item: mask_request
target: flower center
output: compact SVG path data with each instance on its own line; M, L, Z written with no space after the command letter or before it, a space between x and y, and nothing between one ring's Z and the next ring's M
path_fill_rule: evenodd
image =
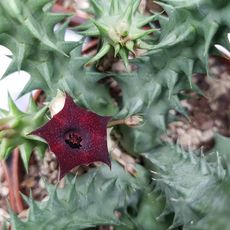
M69 145L71 148L75 148L79 149L83 146L81 145L82 137L75 131L71 130L71 131L66 132L64 137L65 143Z

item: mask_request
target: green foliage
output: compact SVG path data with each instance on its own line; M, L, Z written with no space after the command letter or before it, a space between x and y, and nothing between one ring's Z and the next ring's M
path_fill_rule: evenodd
M208 55L215 54L214 45L216 43L225 44L224 41L227 37L227 30L230 26L230 14L228 13L230 9L230 3L225 0L222 8L217 8L215 4L210 1L201 0L196 2L186 1L163 1L168 3L158 2L166 11L169 16L158 16L160 22L161 28L159 40L154 42L152 48L147 57L140 57L134 61L136 71L126 74L119 74L114 76L122 89L123 95L121 109L117 116L120 117L129 116L137 113L143 115L144 123L135 129L123 126L118 127L118 132L122 135L121 145L129 152L136 155L150 150L160 144L160 136L165 131L168 122L172 121L173 117L168 114L169 109L173 109L185 115L187 115L180 104L179 100L182 95L183 90L190 89L199 92L195 85L192 84L192 75L196 73L206 72Z
M209 209L205 216L197 223L190 225L188 229L195 230L201 230L199 229L206 230L211 229L215 230L220 229L227 230L229 227L230 222L229 219L230 209L228 203L229 205L230 199L229 201L230 187L230 181L229 174L218 186L214 188L213 196L208 200L209 204Z
M148 153L145 153L144 156L148 162L149 166L153 171L156 182L156 185L158 189L164 192L166 199L166 206L162 216L173 211L175 214L173 223L171 227L172 228L182 225L186 225L191 223L195 223L208 213L212 208L214 209L213 199L217 199L220 195L219 193L223 178L225 177L226 172L221 163L219 154L217 155L217 159L215 163L208 163L204 155L197 156L192 152L187 153L182 149L178 147L177 148L164 146L156 149Z
M157 230L164 230L168 228L170 224L171 219L168 215L167 221L165 220L159 221L156 217L160 216L161 212L162 212L164 203L157 195L158 193L154 191L150 192L152 193L143 193L137 192L132 195L130 199L129 204L127 207L127 214L121 217L121 221L124 221L126 224L132 222L136 229L148 230L153 228ZM121 226L116 227L116 230L123 230L127 229L126 226L121 225Z
M92 63L100 59L104 56L110 51L113 50L114 56L115 58L118 54L123 61L127 68L128 64L128 57L130 52L135 53L135 49L147 49L151 47L144 41L148 40L148 35L156 30L155 28L146 30L142 29L143 26L156 19L157 19L157 15L153 15L149 16L144 15L139 12L138 8L140 4L140 0L129 0L121 1L111 0L107 1L103 0L98 1L92 0L90 2L96 19L92 19L84 24L77 27L77 29L81 31L80 33L84 35L91 36L100 37L101 41L101 47L96 56L91 58L88 63Z
M183 91L189 89L200 92L192 82L192 74L197 73L208 73L208 56L216 53L214 47L216 43L225 45L230 24L230 2L226 0L163 0L158 3L166 12L145 17L138 11L139 1L135 0L117 1L91 0L91 9L96 18L77 28L85 35L101 37L101 48L95 57L91 58L81 56L82 42L65 42L64 37L67 26L67 21L54 30L54 26L69 15L51 13L50 9L53 2L48 0L10 0L10 2L0 1L0 42L13 52L13 61L4 76L21 69L31 73L31 79L21 94L40 88L44 90L49 101L59 89L65 91L75 98L79 104L99 114L112 115L116 118L123 118L139 114L143 116L144 123L134 128L119 125L115 131L121 135L120 143L125 150L139 159L144 159L143 165L151 171L155 184L150 184L148 171L137 164L137 177L132 177L114 162L111 171L105 167L94 169L75 179L69 177L63 190L47 185L49 192L49 199L38 203L31 198L27 199L30 209L27 221L20 220L15 214L11 212L11 222L13 230L48 229L80 229L103 225L116 225L117 229L166 229L170 220L164 216L175 215L169 229L175 229L181 226L185 229L227 229L229 224L229 188L230 184L229 173L229 139L217 136L214 151L219 153L205 157L201 154L188 153L179 147L166 146L161 140L161 136L165 133L168 123L176 118L168 113L172 109L187 116L180 103L180 99L183 95ZM38 114L45 115L45 109L23 113L19 111L10 98L10 112L2 111L1 125L6 123L10 127L0 132L1 144L1 156L6 157L11 149L19 145L26 166L32 149L40 143L25 135L42 123L37 122ZM95 66L85 67L85 63L91 63L100 59L112 50L128 65L128 55L137 48L149 49L147 54L129 61L131 71L127 73L102 73L97 71ZM122 102L116 107L105 85L97 83L107 75L113 76L122 90ZM144 31L142 27L152 21L159 20L160 30L154 37L149 36L153 29ZM156 197L160 192L163 198L156 201ZM120 218L115 217L115 210L121 214ZM165 205L164 212L160 209ZM165 221L158 222L164 217Z
M158 65L153 57L144 57L146 58L141 58L135 61L138 70L135 72L124 74L119 74L114 77L122 89L123 93L121 109L116 117L120 118L127 117L138 114L142 115L144 120L143 124L134 129L126 126L121 126L117 127L117 131L122 135L121 143L124 148L130 153L137 155L141 153L152 149L161 143L160 137L166 130L168 121L174 119L167 114L170 109L174 109L177 111L186 115L186 113L180 104L179 98L177 94L183 89L190 89L189 81L185 78L180 81L172 83L168 80L171 77L176 75L176 72L168 70L165 68L159 69L154 67Z
M142 191L149 192L149 173L142 167L137 165L137 173L135 177L131 176L126 172L117 163L113 162L112 168L111 172L106 165L96 169L92 169L84 175L73 178L69 175L66 179L66 183L63 189L55 188L55 186L47 185L47 187L49 194L49 200L41 202L36 202L31 198L27 199L30 209L28 218L25 223L19 219L15 214L11 213L11 223L13 227L13 230L19 230L23 229L27 230L36 228L37 230L56 229L60 230L63 229L74 230L87 228L99 225L124 225L126 229L133 229L134 222L126 223L116 217L115 212L116 210L125 214L130 196L138 191L144 190ZM155 213L159 212L159 206L155 206Z
M214 229L212 230L220 229L227 230L230 224L229 217L230 212L229 205L230 199L229 201L230 187L230 163L229 144L230 146L229 138L224 137L220 135L216 135L215 140L215 145L212 151L216 151L220 153L219 163L221 160L226 172L224 176L222 173L222 179L216 186L212 191L213 195L209 199L207 202L209 206L207 213L196 223L189 226L188 225L188 229L195 230L201 229L203 230ZM212 153L208 157L212 164L215 160ZM220 176L222 170L220 167L217 172Z
M46 119L45 115L48 109L45 107L39 110L36 105L31 96L30 103L28 107L27 112L25 113L19 110L9 94L8 99L9 111L0 110L0 159L6 159L11 153L14 148L19 147L24 166L28 171L28 165L31 154L34 148L35 148L38 153L42 156L47 148L46 144L27 135L31 132L45 123Z
M44 90L49 99L56 95L58 89L68 92L73 97L82 105L100 114L107 115L113 114L117 109L109 95L108 91L103 85L98 83L105 75L88 68L84 68L83 64L89 59L81 56L81 52L82 46L81 42L74 42L64 41L64 37L67 26L66 22L58 28L54 30L55 25L68 16L64 14L51 13L50 10L53 1L47 0L43 1L11 0L9 5L4 2L0 2L0 43L10 49L13 54L13 61L7 70L5 76L20 69L26 71L31 74L31 78L21 94L22 95L36 89L40 88Z

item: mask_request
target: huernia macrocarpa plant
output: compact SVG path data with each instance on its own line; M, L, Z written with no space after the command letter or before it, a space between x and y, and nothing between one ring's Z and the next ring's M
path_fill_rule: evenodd
M63 188L45 183L49 196L43 201L36 201L32 196L22 195L29 208L26 218L20 218L9 206L10 218L6 220L13 230L94 229L104 225L111 226L115 229L141 229L145 230L160 229L191 229L204 230L229 229L230 174L229 139L216 134L214 146L210 154L206 155L201 151L186 150L178 144L171 144L164 142L162 137L166 132L169 123L178 119L179 114L189 117L180 101L188 90L203 94L193 80L193 75L200 73L209 74L208 58L212 55L221 55L218 49L225 47L223 55L229 63L226 53L229 49L228 34L230 30L230 2L226 0L161 0L153 3L159 7L149 11L143 9L143 2L136 0L88 0L89 6L86 10L92 17L86 22L72 29L84 36L80 42L65 41L65 33L69 25L72 15L52 12L54 1L46 0L11 0L0 2L0 44L10 49L12 53L12 61L3 77L21 69L29 73L31 77L20 96L40 88L46 96L45 106L39 107L32 99L27 111L21 113L9 95L9 111L0 110L0 159L10 158L13 149L18 148L24 165L27 170L32 151L41 157L52 152L56 155L60 167L59 179L64 178L65 184ZM113 153L111 145L111 132L118 137L119 146L134 163L132 170L127 170L127 162L119 160ZM84 44L93 37L98 39L97 50L94 55L83 55ZM106 82L110 78L122 93L114 95ZM83 173L69 172L74 168L84 165L88 169ZM115 71L113 64L120 61L125 66ZM102 65L108 58L111 64L104 70Z

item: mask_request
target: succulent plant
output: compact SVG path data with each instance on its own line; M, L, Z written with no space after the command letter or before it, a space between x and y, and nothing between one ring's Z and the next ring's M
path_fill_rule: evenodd
M13 229L31 229L35 228L40 230L51 229L73 229L73 230L89 228L100 224L109 225L120 225L126 227L126 229L133 229L134 225L134 222L130 222L126 223L119 220L115 215L115 211L128 215L126 211L128 204L129 197L136 192L142 190L145 186L146 192L150 192L148 187L149 179L149 174L143 167L139 166L137 168L137 174L135 178L130 175L121 168L118 164L114 162L112 170L109 170L106 166L90 170L87 174L74 178L70 174L66 179L66 184L64 189L59 189L47 184L47 188L49 192L49 199L44 202L35 202L32 197L28 199L25 197L30 207L30 212L27 221L22 221L13 213L11 213L11 217ZM155 210L157 214L161 208L159 205Z
M0 3L0 43L10 49L13 54L13 60L4 75L6 76L20 69L25 71L31 74L31 78L21 93L23 95L35 89L43 89L46 93L47 97L51 99L57 94L58 89L67 92L69 95L78 100L78 103L87 108L102 115L113 115L117 110L116 106L110 96L108 90L102 85L97 82L104 78L105 74L94 71L94 68L84 68L83 63L87 62L89 58L81 56L82 43L78 42L64 41L65 30L69 24L65 23L56 30L54 30L54 26L70 15L69 14L51 13L50 9L53 3L51 0L41 1L29 1L28 5L26 0L21 1L15 0L11 0L9 5L3 2ZM13 11L17 8L17 12Z
M192 152L187 152L179 147L168 147L164 146L164 147L159 148L152 152L146 153L144 155L149 164L149 166L153 171L153 176L156 183L157 189L164 192L166 200L166 205L164 210L161 215L162 217L170 212L174 211L174 219L170 228L173 229L179 226L183 226L192 225L198 221L204 216L208 214L210 210L215 208L215 204L213 204L212 200L219 195L219 188L222 184L222 180L226 177L226 172L221 163L219 154L216 155L217 158L214 164L209 163L203 153L198 156Z
M95 14L95 18L84 24L77 27L81 34L89 36L100 37L101 41L101 45L100 49L97 54L88 61L88 63L92 63L100 59L112 50L115 58L118 55L124 62L127 68L128 64L128 57L130 52L134 54L136 49L148 49L152 46L146 43L148 39L148 35L157 30L156 28L150 28L142 29L145 25L157 18L157 15L148 16L141 14L138 8L140 4L140 0L130 0L120 1L112 0L108 1L102 0L98 1L92 0L90 2L93 9L93 13Z
M209 74L208 55L219 54L214 45L218 44L228 48L227 34L230 26L230 2L226 0L217 1L211 0L162 0L156 3L164 10L143 15L138 8L141 1L134 0L116 1L90 0L90 9L94 18L76 29L85 36L100 37L99 50L95 57L82 56L82 42L68 42L63 39L68 23L67 19L54 31L54 26L70 16L50 12L53 2L48 0L11 0L8 2L0 1L0 42L13 52L13 60L4 76L18 70L25 70L31 74L31 78L21 95L39 88L45 92L47 102L51 101L59 89L68 94L64 108L57 114L52 116L51 120L45 125L46 107L38 110L32 105L27 113L20 112L10 98L10 112L1 110L2 117L0 120L1 156L6 157L14 147L19 146L26 166L33 148L46 144L27 135L31 133L45 138L53 152L58 156L63 176L75 166L96 159L109 164L105 140L106 126L109 118L100 115L112 116L112 119L124 119L135 116L142 118L142 122L135 126L117 125L112 131L118 139L121 148L134 158L136 174L131 176L112 159L111 170L105 166L97 167L72 180L70 175L65 177L67 181L63 189L45 185L49 191L48 201L35 202L32 197L26 199L30 209L27 220L22 220L11 211L11 220L12 229L83 229L103 225L114 225L118 229L190 229L226 229L229 224L228 216L230 159L228 155L229 139L216 135L214 150L215 154L204 156L202 152L186 151L179 146L166 144L162 139L170 122L178 118L177 113L169 113L173 110L187 116L186 110L179 103L187 89L203 94L192 81L193 74L200 73ZM112 72L100 72L94 62L99 60L110 52L122 59L131 71ZM59 146L60 141L78 149L82 144L81 138L89 140L91 135L98 140L95 148L90 148L85 151L73 151L74 157L66 158L67 150ZM120 100L111 97L107 85L98 81L111 77L122 91ZM134 57L128 61L129 54L140 48L148 50L144 56ZM69 129L71 124L75 131L66 137L62 127ZM156 30L154 26L155 21L160 29L153 36L149 35ZM153 21L148 30L142 27ZM63 124L59 128L57 120ZM56 131L56 139L51 136ZM86 123L93 117L93 122ZM86 133L79 137L81 131ZM78 161L80 157L86 160Z
M9 103L9 111L0 110L0 159L6 159L10 154L14 148L19 147L24 166L28 171L28 165L31 154L34 148L42 156L47 148L46 144L39 140L31 137L28 134L36 128L40 127L46 120L45 114L47 110L47 106L39 110L32 98L30 98L30 102L26 113L19 110L9 94L8 98Z
M187 90L193 90L200 94L203 94L192 82L192 74L209 72L208 65L208 56L212 54L216 54L215 44L223 44L227 43L227 33L230 26L229 14L226 12L230 10L230 4L226 1L218 6L210 1L200 0L193 3L189 1L166 1L156 2L166 11L168 16L162 15L159 18L161 33L159 39L153 42L152 50L145 56L132 60L136 70L129 73L114 74L114 78L119 84L123 93L121 109L116 116L121 117L136 114L143 114L144 124L134 129L124 126L116 128L122 136L121 144L130 153L138 154L152 149L161 143L160 136L164 134L168 123L175 118L167 112L172 109L186 116L186 112L180 104L180 98L184 97L183 92Z

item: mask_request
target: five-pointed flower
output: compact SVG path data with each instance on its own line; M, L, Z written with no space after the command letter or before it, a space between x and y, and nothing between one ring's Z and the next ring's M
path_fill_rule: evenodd
M60 178L61 178L77 165L86 165L98 161L102 162L110 166L111 164L107 148L106 131L107 124L110 119L109 117L103 117L80 107L76 105L71 97L66 94L64 106L60 112L53 116L50 121L40 128L32 132L31 134L36 135L46 140L51 150L56 156L58 160L60 169Z

